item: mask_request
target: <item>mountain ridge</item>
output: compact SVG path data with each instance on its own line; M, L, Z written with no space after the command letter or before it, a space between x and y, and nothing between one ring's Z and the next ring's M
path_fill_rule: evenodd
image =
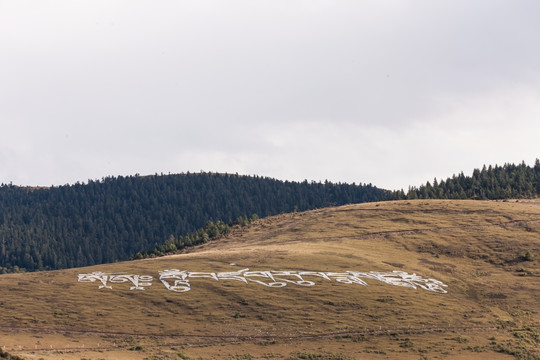
M104 263L167 253L216 238L216 232L225 231L235 223L244 223L254 214L262 217L283 212L300 211L336 205L386 200L442 198L459 199L504 199L512 197L527 198L540 196L540 159L531 168L523 162L517 165L510 164L474 170L472 176L466 176L462 173L446 180L429 182L419 187L410 187L408 192L383 190L369 184L351 184L324 182L288 182L265 177L214 173L187 173L183 174L107 177L103 179L48 188L0 185L0 273L9 272L55 269Z

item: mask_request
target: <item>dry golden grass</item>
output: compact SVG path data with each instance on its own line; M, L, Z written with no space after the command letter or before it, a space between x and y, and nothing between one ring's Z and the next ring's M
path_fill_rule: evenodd
M0 276L0 347L13 354L32 359L176 359L182 358L223 359L363 359L476 358L480 359L533 358L540 355L540 283L539 279L540 235L540 200L515 202L419 200L361 204L277 216L260 220L226 238L199 246L179 255L70 270ZM258 284L227 280L191 279L192 289L184 293L169 292L158 280L158 270L173 269L207 272L236 271L245 268L252 270L383 271L399 270L442 281L448 285L447 294L394 286L366 278L367 287L317 279L314 287L302 287L291 284L282 288L269 288ZM94 271L117 272L154 276L153 284L144 291L130 291L128 283L112 284L113 289L98 289L99 283L77 283L77 275ZM524 261L528 252L533 260Z

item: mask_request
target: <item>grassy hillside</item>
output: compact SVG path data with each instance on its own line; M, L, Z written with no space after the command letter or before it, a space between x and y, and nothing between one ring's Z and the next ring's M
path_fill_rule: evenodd
M209 359L369 359L470 358L487 359L538 358L540 354L540 266L540 200L500 201L413 200L352 205L277 216L259 220L221 240L210 242L178 255L68 270L0 276L0 348L11 354L32 359ZM421 279L433 279L443 282L438 291L394 285L376 278L371 271L391 274L394 270L419 275L416 285L427 285ZM131 282L120 282L114 273L152 276L151 285L139 283L145 290L130 290ZM160 271L171 269L186 270L192 276L174 285L174 278L162 279L176 291L169 290L159 279ZM110 274L107 282L78 282L78 275L98 272ZM287 285L269 288L270 280L249 271L274 271L275 282ZM319 272L319 276L304 274L301 280L297 275L303 271ZM342 275L348 271L359 272L355 278ZM360 280L367 284L346 283ZM112 287L99 289L100 284ZM212 274L220 279L208 278Z

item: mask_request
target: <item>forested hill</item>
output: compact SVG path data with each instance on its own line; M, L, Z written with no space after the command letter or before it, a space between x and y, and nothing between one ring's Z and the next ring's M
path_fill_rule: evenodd
M209 220L233 220L241 216L255 214L266 216L295 210L299 211L335 205L382 200L390 198L390 192L368 185L297 182L285 182L269 178L206 173L171 175L112 177L86 183L47 188L25 188L4 184L0 188L0 272L15 271L19 268L29 270L56 269L105 263L127 259L139 251L171 238L192 232L201 227Z
M406 195L402 193L393 195L395 198L414 199L493 199L498 199L532 197L536 197L540 196L540 160L536 159L534 167L527 166L524 162L518 165L512 164L506 164L503 166L486 167L485 164L482 169L474 169L472 176L467 176L462 172L458 175L439 182L435 178L433 183L428 182L420 187L411 187Z

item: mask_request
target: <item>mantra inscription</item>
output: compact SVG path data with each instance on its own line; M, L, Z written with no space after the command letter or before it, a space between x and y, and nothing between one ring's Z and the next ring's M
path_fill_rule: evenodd
M215 281L238 281L248 284L253 283L272 288L281 288L290 285L309 287L316 285L315 280L335 282L343 284L353 284L368 286L364 279L376 280L390 285L406 287L414 289L418 288L437 293L448 293L445 289L447 285L440 281L430 278L424 278L418 275L401 271L383 272L359 272L355 271L335 272L301 271L278 271L274 270L258 271L251 271L247 268L238 271L230 272L192 272L184 270L170 269L159 271L159 279L166 289L175 292L186 292L191 290L191 280L199 278L211 279ZM154 278L150 275L140 275L117 273L105 273L97 271L90 273L78 275L78 282L100 282L99 289L112 289L111 284L124 283L129 283L131 290L145 290L152 285Z

